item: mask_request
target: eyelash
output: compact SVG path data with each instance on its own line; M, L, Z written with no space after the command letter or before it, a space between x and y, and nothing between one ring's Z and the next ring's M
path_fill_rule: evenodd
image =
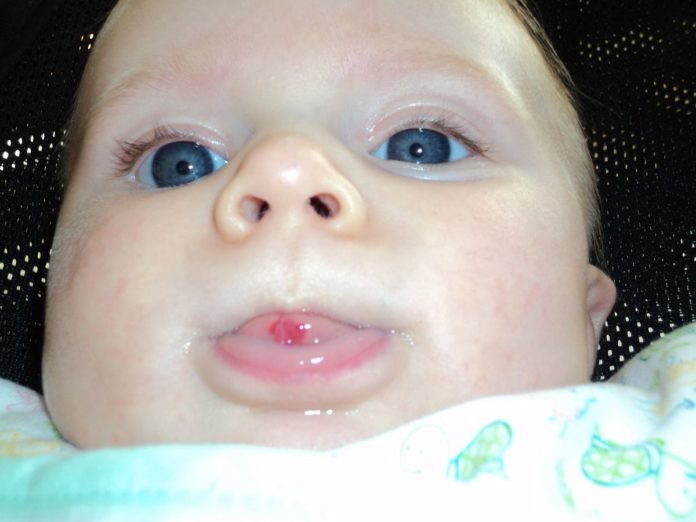
M483 143L470 137L470 130L454 121L446 114L442 114L435 116L425 112L420 114L400 125L391 132L395 134L402 131L414 128L420 128L431 129L451 136L460 142L474 153L481 155L485 155L490 151Z
M188 133L177 130L165 125L157 125L154 130L152 137L133 142L129 141L118 141L118 151L116 156L118 172L124 176L131 174L137 163L145 153L159 145L169 142L188 140L197 142L196 137Z
M131 174L137 163L145 153L159 145L169 142L188 140L197 142L195 135L180 131L166 125L156 125L152 137L137 141L118 141L118 151L116 155L118 173L124 176ZM412 128L427 128L450 135L477 154L484 155L489 151L480 141L469 138L469 130L451 121L445 114L434 118L427 114L421 114L405 122L392 131L393 134Z

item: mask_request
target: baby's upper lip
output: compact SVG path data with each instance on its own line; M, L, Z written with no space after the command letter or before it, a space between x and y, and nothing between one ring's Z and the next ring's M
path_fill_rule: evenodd
M257 338L283 345L293 345L298 346L319 344L353 332L361 328L319 314L300 312L278 312L255 317L243 324L235 333L239 335Z
M224 281L199 298L198 302L204 305L196 307L198 332L212 338L234 332L252 320L270 314L313 314L357 329L376 328L387 332L400 331L415 322L414 311L405 308L403 299L379 278L371 277L365 273L336 269L326 272L319 270L306 274L297 284L288 286L283 279L283 272L274 266L265 271L263 265L253 268L251 277ZM394 280L389 284L398 284Z
M269 305L256 308L250 313L238 315L235 319L221 328L213 337L234 333L249 335L261 336L261 329L273 327L271 323L285 319L295 322L301 320L306 320L307 324L321 323L324 331L333 331L336 335L341 330L356 330L368 328L377 328L388 332L393 328L380 318L372 316L370 321L364 314L351 313L347 310L340 310L319 306L286 307L279 305Z

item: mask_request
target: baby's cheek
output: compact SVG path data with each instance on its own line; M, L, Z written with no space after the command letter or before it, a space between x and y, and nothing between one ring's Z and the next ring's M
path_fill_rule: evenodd
M137 318L145 312L141 309L142 297L137 289L142 288L137 269L146 251L138 251L137 245L142 243L139 230L128 216L118 215L87 227L80 236L73 237L73 244L59 247L57 252L65 256L56 261L57 279L51 286L51 298L61 300L60 313L66 315L73 327L81 331L88 341L99 344L107 333L113 334L117 325L128 326L121 322Z
M507 353L501 360L500 370L502 379L520 383L522 388L532 389L577 382L584 377L585 365L583 307L580 279L573 271L567 270L559 263L557 267L548 262L539 261L536 269L530 269L528 275L509 280L501 291L503 298L500 302L501 316L506 318L500 333ZM579 266L577 274L583 274Z
M461 305L477 323L468 322L462 334L472 337L471 345L476 346L475 363L468 366L474 368L475 379L483 390L494 385L493 392L513 392L577 380L584 370L584 338L583 307L585 300L583 293L586 262L582 258L582 233L568 233L570 227L558 219L549 219L546 212L536 212L520 198L506 201L506 211L489 212L493 219L480 221L475 229L482 231L480 235L469 235L469 242L475 241L482 247L467 259L469 277L463 279ZM498 376L493 384L490 375Z
M147 325L152 322L153 281L148 280L152 272L147 266L153 254L149 251L146 228L139 223L137 213L115 212L111 216L82 227L79 234L58 232L55 267L49 290L45 355L51 354L53 359L48 369L60 373L60 379L67 382L70 372L78 381L95 386L98 394L107 393L108 386L117 381L116 374L131 379L130 385L137 385L140 378L138 368L142 368L147 352L142 349L145 344L153 344L152 331ZM124 396L114 400L126 399L124 390Z

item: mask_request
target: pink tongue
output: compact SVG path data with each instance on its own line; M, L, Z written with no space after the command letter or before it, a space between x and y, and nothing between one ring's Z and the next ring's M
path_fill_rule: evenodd
M242 335L270 341L287 346L294 345L298 346L317 345L323 342L335 339L351 332L357 331L355 327L319 315L303 313L275 313L257 317L244 324L236 333Z

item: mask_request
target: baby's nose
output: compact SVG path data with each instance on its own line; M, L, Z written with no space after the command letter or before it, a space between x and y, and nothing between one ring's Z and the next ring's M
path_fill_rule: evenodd
M293 135L271 136L251 147L242 158L237 171L222 190L215 204L214 219L219 234L227 241L243 241L263 225L283 228L316 227L335 234L352 235L357 234L366 221L366 211L363 198L354 185L335 168L317 144L306 138Z

